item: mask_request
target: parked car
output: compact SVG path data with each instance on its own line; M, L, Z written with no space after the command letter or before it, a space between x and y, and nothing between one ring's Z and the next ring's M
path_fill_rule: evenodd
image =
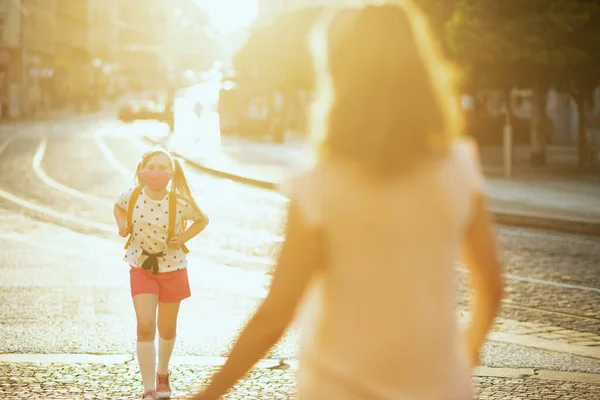
M165 105L156 102L151 100L144 100L140 101L131 101L120 107L118 116L120 120L127 123L136 121L137 120L157 120L163 122L167 120Z

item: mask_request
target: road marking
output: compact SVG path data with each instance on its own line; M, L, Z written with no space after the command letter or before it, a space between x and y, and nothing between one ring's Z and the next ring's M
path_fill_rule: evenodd
M55 251L66 255L84 258L94 262L98 262L98 255L96 248L93 253L90 253L89 249L85 249L81 251L77 251L75 247L69 245L65 246L50 244L46 241L46 242L39 240L32 240L31 235L25 235L12 232L10 233L0 234L0 238L3 240L12 241L28 244L37 248L43 249L50 252ZM116 254L113 255L103 254L103 256L116 256ZM119 255L120 258L123 255Z
M47 137L44 135L41 140L32 162L32 167L36 175L47 185L55 189L74 197L80 198L87 201L104 206L113 206L113 202L105 198L88 194L66 186L52 179L46 174L41 165L47 146Z
M85 220L66 213L59 212L50 208L30 202L0 188L0 197L1 197L11 202L40 213L65 221L73 223L105 232L115 233L116 228L112 225Z
M44 136L41 141L33 160L33 170L40 179L49 186L75 197L80 198L99 205L113 207L113 201L106 198L92 195L71 188L53 180L46 174L41 165L45 152L47 144L47 138ZM234 228L227 226L218 226L213 222L210 227L211 231L224 232L236 234L248 234L249 229L241 228ZM274 235L264 229L258 231L252 230L252 236L261 238L268 241L279 243L284 239L280 236ZM106 152L110 152L111 156L108 160L113 159L113 162L117 162L122 173L127 176L132 176L134 172L130 171L119 162L107 145L103 143ZM129 140L142 152L147 150L139 140Z
M89 221L75 217L69 214L59 212L49 208L31 202L15 195L0 188L0 197L1 197L11 202L43 214L66 221L89 227L111 233L115 233L115 228L111 225ZM0 146L0 154L7 148L9 143L13 140L14 136L13 136Z
M591 358L600 359L600 348L591 347L545 339L529 335L521 335L502 332L490 332L488 336L489 341L501 342L528 347L536 348L554 352L571 354Z
M597 288L578 285L564 283L544 280L532 278L509 274L505 274L502 276L509 280L512 280L524 282L533 283L562 288L573 289L592 292L600 293L600 289ZM471 273L466 269L459 266L458 270L465 273Z
M600 318L587 316L564 312L559 311L555 311L541 308L525 306L516 304L506 300L502 300L502 304L507 307L545 313L550 314L567 316L573 318L584 319L596 322L596 323L600 323Z
M10 136L5 142L0 145L0 154L8 147L13 140L14 140L15 136Z
M57 219L73 223L82 226L95 229L107 233L115 234L116 227L110 224L99 223L79 218L72 215L56 211L50 208L30 202L0 188L0 197L21 206ZM197 248L198 252L213 257L221 257L231 261L237 261L252 264L259 264L263 266L268 267L272 265L272 261L266 257L250 256L239 254L234 251L217 249L213 248Z
M556 282L538 279L524 277L510 274L506 274L503 276L507 279L525 282L557 287L570 289L574 289L593 292L600 293L600 289L596 288L578 285Z
M541 235L545 236L548 236L553 240L561 242L575 242L583 244L596 244L600 242L597 237L582 237L576 234L572 234L555 232L545 232ZM518 236L531 238L535 238L539 239L541 237L539 230L535 231L530 229L514 227L500 227L504 234L511 236Z
M72 215L59 212L47 207L35 204L27 200L21 198L0 188L0 197L21 206L57 219L73 223L86 227L95 229L107 233L115 234L116 227L110 224L99 223L79 218ZM268 266L272 264L269 259L265 257L249 256L239 254L234 251L218 249L212 248L202 248L197 250L206 256L218 257L222 257L229 260L239 261L249 263L260 264L264 266Z
M110 164L126 178L131 179L134 174L126 168L116 157L110 149L104 140L100 132L101 131L95 131L94 136L95 140L103 154Z

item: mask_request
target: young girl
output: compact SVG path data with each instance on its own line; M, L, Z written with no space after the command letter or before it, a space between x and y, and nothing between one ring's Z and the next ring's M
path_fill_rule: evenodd
M130 284L137 321L137 356L144 387L142 400L155 400L159 398L169 398L171 394L168 365L174 346L178 313L181 301L191 295L188 279L185 243L202 231L208 225L208 218L199 208L194 199L180 163L166 151L160 148L145 153L137 166L135 177L136 187L121 193L115 202L114 213L120 236L129 238L124 259L130 266ZM158 355L158 370L156 370L155 334L157 325L159 334ZM186 221L194 222L186 229Z

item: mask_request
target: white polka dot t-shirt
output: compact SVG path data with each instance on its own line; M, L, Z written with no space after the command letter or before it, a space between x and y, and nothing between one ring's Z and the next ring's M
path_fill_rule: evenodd
M158 257L159 273L174 271L188 266L186 256L182 249L172 249L167 246L167 242L169 218L169 193L161 200L153 200L147 195L144 188L139 196L132 214L133 232L133 238L123 260L135 267L140 267L147 257L143 255L143 250L151 254L163 252L164 256ZM176 209L177 214L175 232L180 234L184 231L185 221L199 221L207 218L200 209L194 207L178 197ZM115 204L127 211L134 188L119 194Z

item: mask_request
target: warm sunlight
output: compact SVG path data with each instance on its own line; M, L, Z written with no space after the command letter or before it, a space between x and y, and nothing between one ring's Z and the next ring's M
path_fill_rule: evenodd
M199 5L209 14L211 21L211 25L217 30L222 33L229 33L241 28L249 25L257 16L257 0L196 0Z

